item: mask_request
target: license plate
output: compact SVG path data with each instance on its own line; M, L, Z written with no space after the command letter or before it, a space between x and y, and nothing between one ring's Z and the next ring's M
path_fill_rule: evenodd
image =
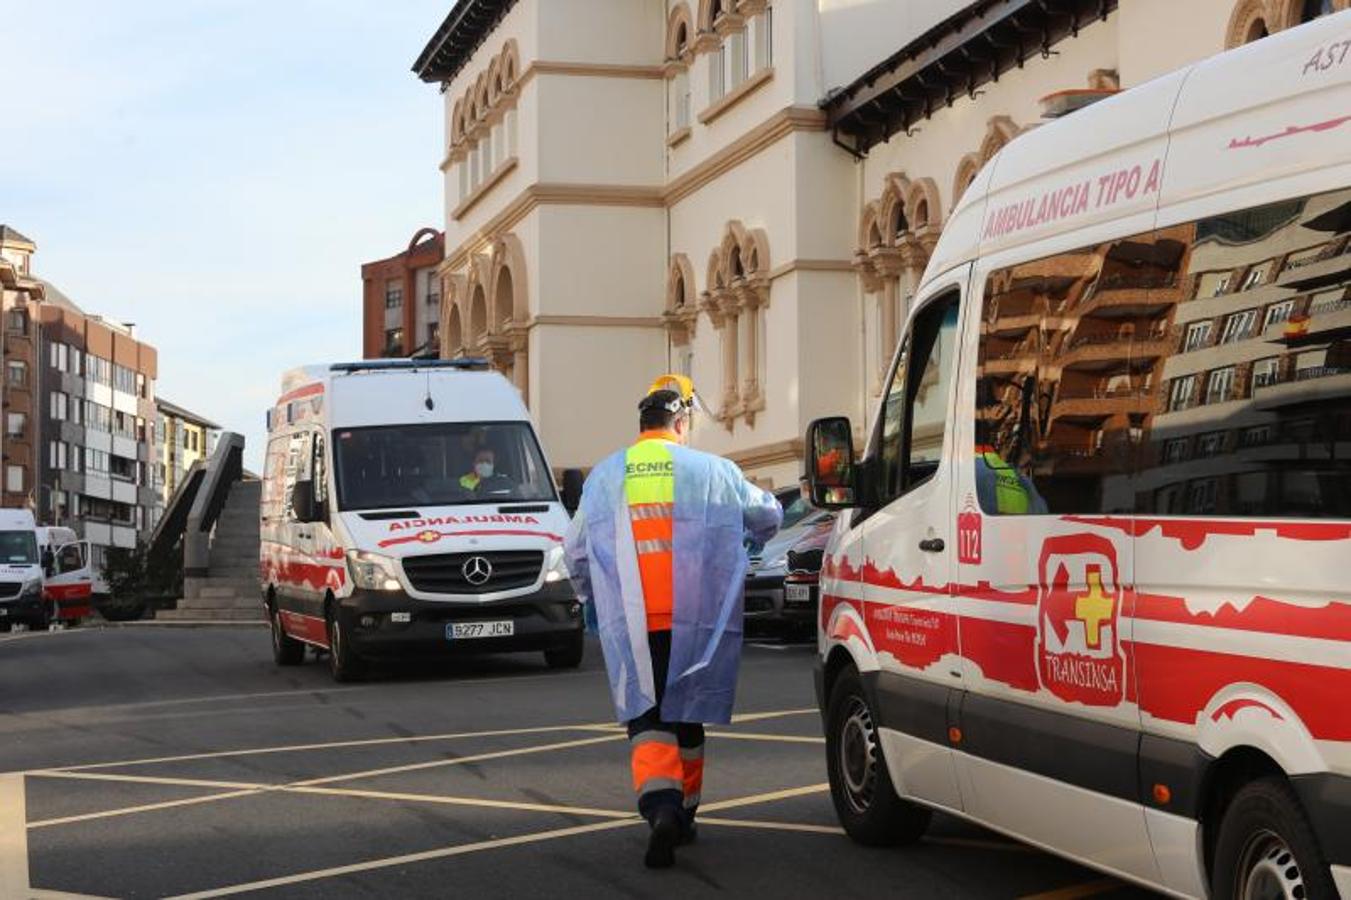
M446 636L448 640L454 640L480 638L506 637L514 635L514 621L506 621L447 623L446 628Z
M806 584L787 584L785 587L785 602L790 603L809 603L811 598L811 586Z

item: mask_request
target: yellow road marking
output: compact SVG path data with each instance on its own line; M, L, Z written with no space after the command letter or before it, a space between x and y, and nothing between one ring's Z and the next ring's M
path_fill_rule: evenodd
M295 752L381 746L395 744L413 744L440 741L578 731L591 731L606 727L599 725L561 725L530 728L506 729L400 737L365 739L220 751L79 765L42 771L77 772L111 768L256 755L266 755Z
M767 793L750 797L704 804L700 804L700 812L705 813L759 803L792 798L825 792L829 790L829 783L823 783L813 785Z
M169 777L126 775L114 773L62 770L39 770L29 773L34 776L80 780L96 780L178 786L228 789L226 793L147 804L68 817L35 823L29 827L44 827L227 800L268 792L323 793L358 795L355 791L319 790L322 786L344 781L457 765L513 756L518 756L620 740L624 735L606 735L580 740L507 750L359 772L348 773L322 778L274 784ZM373 796L380 792L363 792Z
M846 833L843 828L836 826L827 826L799 823L786 823L758 820L729 819L714 817L707 817L699 816L699 825L709 825L808 833L825 834L843 837Z
M78 894L52 890L30 888L25 896L29 900L112 900L112 898L106 898L93 895Z
M27 837L25 777L20 774L0 775L0 897L24 897L30 888L29 876L28 843Z
M1122 889L1124 886L1122 882L1111 879L1104 879L1096 881L1074 885L1046 892L1024 896L1019 900L1077 900L1081 898L1090 897Z
M601 822L442 848L307 872L175 896L169 900L200 900L262 890L356 873L502 848L536 843L589 833L637 825L643 820L634 818ZM708 805L721 809L736 808L818 791L827 786L815 785L809 787L750 796Z
M786 735L780 735L765 733L710 732L706 732L707 737L723 738L741 740L792 743L825 744L825 737Z

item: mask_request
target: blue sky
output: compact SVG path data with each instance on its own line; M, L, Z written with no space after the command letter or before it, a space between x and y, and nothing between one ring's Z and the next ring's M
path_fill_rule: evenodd
M398 253L421 225L441 226L442 98L408 70L453 0L141 0L113 5L101 0L5 3L5 102L0 105L0 220L38 242L35 273L53 282L86 310L136 324L137 336L159 348L159 393L247 436L249 466L261 465L264 415L283 370L297 364L360 357L360 263Z

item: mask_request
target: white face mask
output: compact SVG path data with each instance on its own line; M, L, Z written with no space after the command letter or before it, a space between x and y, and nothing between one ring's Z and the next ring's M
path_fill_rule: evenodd
M492 478L494 471L494 464L491 462L479 462L475 464L475 471L478 476L483 479Z

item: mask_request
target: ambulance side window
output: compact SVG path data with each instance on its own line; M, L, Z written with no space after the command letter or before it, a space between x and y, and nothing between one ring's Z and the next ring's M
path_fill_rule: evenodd
M322 432L315 432L312 437L312 444L313 448L311 470L314 487L314 496L316 505L326 503L327 497L325 452L325 440Z
M886 395L881 422L879 500L885 504L934 477L942 460L951 383L953 378L958 324L959 295L954 291L927 304L916 318L902 345L901 354Z
M284 493L283 492L284 519L295 521L295 515L292 505L292 495L296 482L310 478L312 467L310 433L298 432L290 435L285 464Z

